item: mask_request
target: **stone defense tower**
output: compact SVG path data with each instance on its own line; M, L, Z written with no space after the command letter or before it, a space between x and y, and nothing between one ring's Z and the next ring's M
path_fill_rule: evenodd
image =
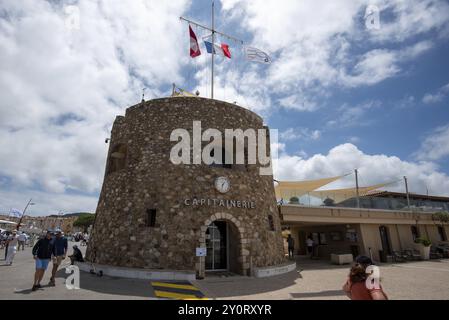
M179 142L170 142L171 131L178 128L186 129L192 137L193 121L201 121L202 132L210 127L220 130L224 136L224 129L266 129L261 118L253 112L233 104L197 97L171 97L143 102L127 109L125 116L117 116L112 130L104 180L96 212L96 217L87 252L88 261L101 264L151 269L185 270L224 269L240 274L249 275L252 268L280 265L285 262L280 222L275 196L272 175L259 175L259 164L225 166L221 165L175 165L170 160L171 148ZM215 184L217 177L225 177L230 184L229 191L223 194ZM195 253L197 247L207 247L207 258L199 259ZM267 142L269 153L269 136Z

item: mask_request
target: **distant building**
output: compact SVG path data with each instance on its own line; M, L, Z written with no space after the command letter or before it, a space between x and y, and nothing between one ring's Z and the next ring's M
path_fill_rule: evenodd
M440 211L449 210L449 197L443 197L409 194L410 208L408 207L406 194L394 192L381 191L360 197L360 208L357 207L355 198L345 200L332 206L315 206L317 207L290 204L279 206L283 227L288 228L298 244L297 254L306 254L306 240L310 235L313 239L318 257L329 258L332 253L351 253L355 256L362 254L370 256L377 261L381 260L381 255L392 256L395 251L401 251L415 248L414 240L419 237L427 238L435 245L448 240L449 226L433 220L433 214Z
M33 216L24 216L21 223L20 229L26 232L35 233L40 233L46 230L59 228L66 234L70 234L81 230L73 226L74 222L77 220L78 216L68 216L70 217L62 216L41 216L37 217ZM12 221L18 223L21 218L13 217L9 217L3 214L0 219Z
M363 208L375 209L394 210L408 210L407 196L406 193L383 191L376 192L372 192L365 196L360 196L360 207ZM410 193L409 196L410 204L410 208L414 210L427 211L449 211L449 198L447 197L423 195ZM351 198L334 205L340 207L346 207L353 208L357 207L357 203L356 198Z

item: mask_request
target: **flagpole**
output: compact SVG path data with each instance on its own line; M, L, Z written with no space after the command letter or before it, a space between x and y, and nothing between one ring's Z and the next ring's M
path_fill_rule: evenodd
M212 32L212 30L211 28L204 25L198 23L192 20L182 17L178 18L183 21L185 21L193 25L209 31ZM222 36L237 43L244 44L244 41L242 40L221 32L217 30L214 30L214 33Z
M214 49L215 41L215 37L214 18L214 0L212 0L212 49L211 68L211 99L214 99L214 65L215 47Z
M243 45L244 41L236 38L229 35L216 30L215 29L215 16L214 14L215 4L214 0L212 0L212 25L210 29L208 26L206 26L198 23L192 20L185 18L181 16L179 19L188 22L188 23L209 31L212 33L212 42L211 46L212 46L211 69L211 99L214 99L214 71L215 49L215 34L218 34L233 41L237 42Z
M32 199L30 199L22 213L22 215L20 219L16 228L16 229L18 232L21 225L21 223L27 209L31 203L32 201Z

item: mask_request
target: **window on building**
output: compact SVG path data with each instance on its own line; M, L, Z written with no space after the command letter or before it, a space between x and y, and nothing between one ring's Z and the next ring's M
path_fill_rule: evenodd
M127 146L124 144L118 144L113 147L113 148L109 156L107 174L109 174L123 169L126 167L127 155Z
M157 210L155 209L147 209L146 226L149 227L155 227L156 225L156 214Z
M440 237L440 241L447 241L447 236L445 230L443 226L438 226L438 232Z
M418 238L420 237L418 227L416 226L411 226L411 229L413 240L414 241Z
M273 217L270 213L270 215L268 215L268 219L269 229L271 231L275 231L274 220L273 221Z
M322 245L326 245L327 243L326 238L326 234L324 233L319 233L319 244Z

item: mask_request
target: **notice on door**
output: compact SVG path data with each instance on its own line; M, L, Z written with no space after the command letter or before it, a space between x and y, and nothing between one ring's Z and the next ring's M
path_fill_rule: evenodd
M205 257L207 254L207 249L203 247L198 247L200 248L196 248L196 256L199 257Z

